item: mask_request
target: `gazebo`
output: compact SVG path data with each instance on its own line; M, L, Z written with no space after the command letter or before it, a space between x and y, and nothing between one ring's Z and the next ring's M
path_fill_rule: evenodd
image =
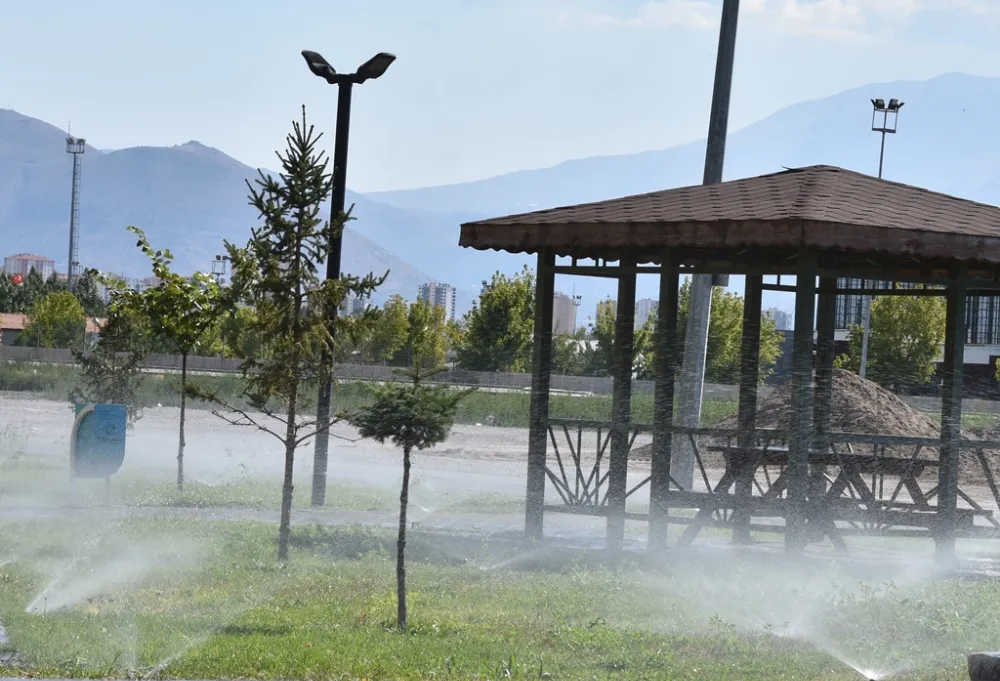
M688 544L703 526L731 528L735 542L747 542L754 531L784 532L786 549L795 553L827 537L837 550L848 550L844 537L869 532L932 537L941 559L953 558L956 537L996 536L1000 498L990 457L1000 443L962 439L962 379L967 297L1000 295L1000 209L830 166L813 166L713 185L693 186L462 224L460 246L538 255L525 528L527 537L542 538L545 512L583 513L606 517L608 547L621 548L627 518L648 519L649 548L665 548L669 523L687 525L678 542ZM908 437L830 432L836 295L935 295L947 298L947 324L942 373L940 438ZM674 381L680 358L677 323L679 276L710 273L746 275L737 429L684 428L674 423ZM618 284L611 415L609 421L581 421L548 417L554 284L556 274L614 278ZM788 431L757 428L758 366L762 293L765 289L795 293L791 419ZM653 423L641 424L630 421L636 275L659 274ZM651 433L652 451L648 475L629 490L629 453L637 435ZM694 482L673 479L670 455L682 438L689 438L699 460ZM959 460L976 462L978 480L991 499L965 492L959 482ZM645 484L649 487L648 513L627 510L626 499ZM723 475L711 481L702 440L711 443ZM597 431L597 452L586 461L578 434ZM556 431L566 432L569 457L556 448ZM842 288L843 278L862 279L862 288ZM546 500L546 487L556 492L557 499Z

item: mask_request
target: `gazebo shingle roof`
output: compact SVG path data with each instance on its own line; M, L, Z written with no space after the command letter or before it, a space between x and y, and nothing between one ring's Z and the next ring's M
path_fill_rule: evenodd
M1000 262L1000 208L877 178L831 166L813 166L707 186L691 186L610 200L509 216L462 224L460 246L526 253L550 248L559 254L589 257L600 251L620 249L707 248L788 248L815 247L822 250L868 252L899 256Z

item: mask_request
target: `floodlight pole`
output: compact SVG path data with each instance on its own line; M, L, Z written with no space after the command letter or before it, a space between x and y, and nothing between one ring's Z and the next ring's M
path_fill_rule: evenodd
M345 211L350 114L353 85L380 77L395 59L392 54L380 53L364 64L353 74L339 74L320 54L310 51L303 51L302 55L313 74L338 87L338 103L335 139L332 199L330 218L332 222ZM325 504L333 382L332 370L321 377L317 405L317 430L315 442L311 505L318 508ZM342 229L331 234L326 264L326 280L339 280L341 276L342 244ZM338 310L329 310L329 334L335 338ZM321 361L321 366L332 365L332 356L325 349Z
M880 133L881 137L878 178L882 180L886 134L896 134L896 125L899 109L905 104L895 99L889 100L888 106L883 99L872 99L873 108L872 131ZM861 356L859 366L859 377L864 379L866 374L871 318L871 307L873 300L872 295L865 295L863 305L862 338ZM881 126L876 126L876 118L880 113L884 116ZM888 117L891 112L894 116L893 125L889 128Z
M709 274L692 275L682 365L679 378L678 422L681 427L697 428L700 424L713 285L719 280ZM721 14L720 33L704 170L703 184L708 185L722 182L735 53L739 7L739 0L724 0ZM672 459L672 475L682 486L689 487L694 474L694 452L687 437L680 437L674 440L675 453Z
M317 420L318 428L315 441L311 504L315 507L324 507L328 466L330 416L332 401L333 378L332 373L321 376L317 406ZM337 112L332 199L330 219L335 220L345 210L347 165L352 83L338 83L338 107ZM341 275L342 245L342 231L332 235L326 264L326 280L338 280ZM330 313L330 335L335 339L338 310L334 308ZM329 353L324 351L321 366L330 360Z
M68 135L66 139L66 151L73 156L72 186L71 195L69 245L67 271L67 283L69 291L74 291L80 275L79 256L79 223L80 203L81 157L85 153L86 143L85 138L78 138Z

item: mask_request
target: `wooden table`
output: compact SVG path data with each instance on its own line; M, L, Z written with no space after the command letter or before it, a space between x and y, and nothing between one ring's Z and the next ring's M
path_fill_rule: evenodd
M816 542L828 536L837 550L846 551L846 546L835 523L838 520L887 526L896 525L931 527L940 521L930 501L937 493L937 486L927 492L921 487L920 478L928 468L938 468L937 460L864 455L811 450L808 457L809 481L806 523ZM785 505L779 501L787 489L789 449L730 446L712 446L709 450L720 452L725 460L724 474L711 490L706 503L701 506L680 539L680 544L689 544L711 518L712 513L726 507L737 510L741 520L749 525L749 517L755 511L769 515L785 516ZM974 515L989 514L973 505L973 509L959 509L959 518L972 523ZM898 479L889 499L884 496L885 477ZM766 490L757 479L757 471L764 469L768 484ZM768 467L779 467L779 475L772 481L767 474ZM729 493L734 488L752 491L750 496ZM906 489L911 502L897 500L902 489ZM830 479L826 470L836 467L838 471L836 478ZM760 492L759 496L751 495L754 485ZM868 485L864 476L871 476L872 486ZM726 504L714 503L725 499ZM719 500L710 498L720 494Z

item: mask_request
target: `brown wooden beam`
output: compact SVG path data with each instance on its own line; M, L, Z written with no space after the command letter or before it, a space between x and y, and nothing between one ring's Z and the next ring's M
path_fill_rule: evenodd
M789 506L785 542L786 550L792 553L800 553L804 551L807 539L805 530L808 481L808 459L813 437L813 337L816 294L817 258L815 251L805 250L800 255L796 283L797 289L795 301L792 386L792 423L788 463L788 496Z
M741 434L738 439L741 447L753 447L755 439L759 375L763 275L748 275L746 279L743 306L742 335L738 413L738 428ZM737 507L734 514L733 542L747 545L751 540L750 523L751 519L750 504L753 491L753 476L742 476L736 484Z
M679 290L679 273L668 252L663 257L664 272L660 276L654 373L655 377L653 426L648 535L650 549L654 551L666 548L669 517L669 495L674 405L675 379L679 360L677 319Z
M525 534L528 539L539 540L543 537L548 429L548 418L552 349L552 337L555 275L553 269L555 257L551 251L538 254L537 263L535 300L535 314L529 423L529 437L525 515Z
M611 415L613 424L611 434L607 500L608 509L607 526L607 547L613 552L621 551L624 541L629 444L629 427L631 404L632 371L634 355L634 327L636 280L635 274L625 274L618 279L618 287L612 374L613 379Z
M936 551L939 562L950 565L955 561L955 522L958 493L958 473L961 442L962 394L967 291L965 273L958 269L948 290L942 385L941 438L943 442L940 452L938 512L942 518L936 538Z

